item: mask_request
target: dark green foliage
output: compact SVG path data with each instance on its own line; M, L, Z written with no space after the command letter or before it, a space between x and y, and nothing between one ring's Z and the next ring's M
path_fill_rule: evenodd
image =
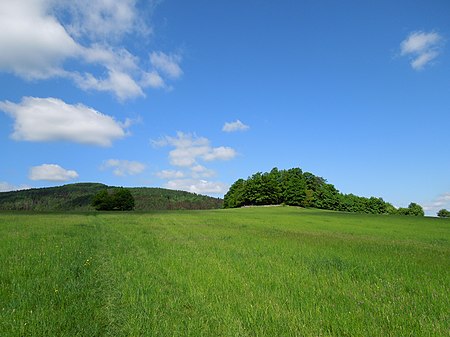
M128 211L133 210L135 205L134 198L131 193L129 189L121 188L116 188L110 192L106 189L99 192L95 195L92 202L92 206L97 210L102 210L109 211L113 210L124 211Z
M95 183L77 183L57 187L32 189L10 192L0 192L0 210L17 210L40 211L87 211L94 210L92 204L94 196L101 191L115 188L103 184ZM134 209L138 211L163 210L192 209L212 209L221 208L223 204L223 200L219 198L215 198L182 191L178 191L159 188L128 188L134 198L135 204Z
M409 211L410 209L410 214L408 215L419 216L424 216L424 212L423 208L419 205L415 203L410 203L410 205L408 207Z
M121 188L114 190L112 194L113 200L113 204L114 208L112 209L117 209L122 211L126 211L133 210L135 206L135 203L134 198L131 193L129 189Z
M450 218L450 211L449 211L445 209L442 209L437 212L437 216L443 218Z
M418 216L424 216L424 212L422 207L419 205L415 203L410 203L408 207L409 208L399 208L397 211L397 213L401 215Z
M289 200L289 204L293 206L301 206L305 204L306 194L306 182L302 174L302 170L299 168L292 168L281 173L282 179L282 186L283 194L282 196L284 200Z
M90 205L95 194L108 187L106 185L97 183L78 183L76 184L70 184L57 187L41 188L9 192L4 192L0 193L0 210L15 210L38 211L54 211L77 210L86 210L91 209Z
M230 188L227 194L224 199L224 208L234 208L239 207L244 205L244 199L245 181L242 179L238 179Z
M108 210L112 209L112 199L110 194L109 194L107 189L104 189L96 194L93 198L92 202L92 206L97 210Z
M212 209L222 208L223 204L223 199L206 196L184 191L172 190L160 188L129 188L134 197L135 201L135 210L143 211L154 210L189 210Z
M224 208L230 208L253 205L265 205L284 204L293 206L310 207L322 209L373 214L391 214L424 215L422 207L412 202L407 209L401 209L397 212L396 208L391 204L386 202L381 198L372 197L368 198L364 197L360 197L352 194L342 194L333 185L328 183L325 179L308 172L304 172L299 168L292 168L288 170L279 170L275 168L268 173L263 173L259 172L253 175L246 180L240 179L233 184L224 198Z

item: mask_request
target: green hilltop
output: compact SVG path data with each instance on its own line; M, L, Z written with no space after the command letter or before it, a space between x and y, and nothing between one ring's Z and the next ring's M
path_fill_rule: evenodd
M299 168L293 168L286 170L280 170L275 167L269 172L257 172L246 180L240 179L233 183L224 197L224 208L235 208L245 206L272 205L283 204L291 206L296 206L346 212L377 214L393 214L423 216L424 212L421 206L413 202L406 208L396 208L391 204L378 197L362 197L351 194L343 194L325 179L308 172L304 172Z
M93 196L102 190L117 188L99 183L76 183L56 187L40 188L0 193L0 210L56 211L89 211L94 209L91 205ZM135 210L139 211L162 210L193 209L210 209L221 208L223 204L223 200L219 198L215 198L188 192L172 190L160 188L149 188L140 187L136 188L128 188L131 192L135 200Z

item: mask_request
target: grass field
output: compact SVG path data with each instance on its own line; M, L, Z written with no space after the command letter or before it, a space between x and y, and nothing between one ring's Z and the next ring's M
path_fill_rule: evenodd
M0 336L450 336L450 220L425 218L348 214L284 207L227 210L138 213L36 214L24 213L0 213Z

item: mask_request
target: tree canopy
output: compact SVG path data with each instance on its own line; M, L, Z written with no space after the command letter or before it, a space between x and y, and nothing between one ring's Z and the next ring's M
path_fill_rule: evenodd
M92 206L97 210L110 210L129 211L134 209L135 203L134 198L131 193L129 189L123 188L116 188L110 192L106 189L99 192L94 196L92 202Z
M293 168L286 170L281 170L274 168L269 172L258 172L254 174L246 180L242 179L238 179L230 188L224 198L224 208L231 208L254 205L265 205L284 204L294 206L309 207L332 210L363 213L378 214L397 214L397 210L392 204L385 202L382 198L370 197L371 198L357 196L352 194L344 194L339 192L332 184L328 183L324 178L316 176L309 172L304 172L299 168ZM411 203L404 213L398 214L419 215L424 215L422 207L416 203Z
M437 216L443 218L450 218L450 211L449 211L446 209L442 209L437 212Z
M399 208L397 211L397 213L401 215L418 216L424 216L424 212L423 208L419 205L415 203L410 203L408 207L409 208Z

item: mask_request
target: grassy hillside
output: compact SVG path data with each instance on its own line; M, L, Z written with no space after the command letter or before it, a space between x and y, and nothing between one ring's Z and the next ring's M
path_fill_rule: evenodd
M93 196L101 190L112 187L97 183L78 183L55 187L34 189L10 192L4 192L0 193L0 210L22 210L45 211L84 211L93 210L91 203ZM182 191L177 191L158 188L129 188L135 199L136 210L140 211L161 210L184 209L206 209L221 208L223 201L220 199L204 196Z
M444 219L349 214L284 207L223 210L140 213L31 214L8 212L0 214L0 336L320 336L448 336L450 323L450 220Z

